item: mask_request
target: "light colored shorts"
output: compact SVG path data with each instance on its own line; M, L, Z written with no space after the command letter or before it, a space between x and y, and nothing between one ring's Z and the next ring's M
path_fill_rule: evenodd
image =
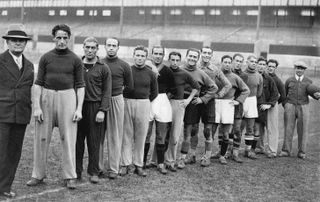
M162 94L158 94L158 96L151 102L151 106L150 117L149 121L151 121L155 120L159 122L164 122L164 123L168 122L172 122L172 110L170 102L166 94L164 93L160 93Z
M244 102L243 107L244 118L256 118L258 117L257 100L256 96L251 96L253 97L247 97Z
M234 120L234 110L235 108L233 104L231 104L229 103L233 100L229 99L215 99L215 123L229 124L233 124Z

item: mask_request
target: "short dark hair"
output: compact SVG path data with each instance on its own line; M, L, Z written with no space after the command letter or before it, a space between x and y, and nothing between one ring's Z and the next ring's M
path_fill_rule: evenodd
M198 49L194 48L189 48L186 53L186 57L190 51L193 51L198 53L198 58L200 55L200 51Z
M232 62L232 57L229 55L224 55L223 57L222 55L221 62L225 61L224 60L224 59L229 58Z
M151 53L153 54L155 48L158 48L163 50L163 55L165 55L165 48L164 47L159 45L156 45L152 47L152 52Z
M145 52L147 57L148 55L148 51L143 45L139 45L135 47L133 53L134 55L137 50L141 50Z
M204 46L201 48L201 52L202 52L204 48L210 49L213 53L213 48L212 48L209 46Z
M247 58L247 60L250 60L252 58L258 59L257 58L255 55L249 55Z
M237 56L242 58L244 61L244 56L243 55L239 53L235 53L232 58L233 61Z
M181 54L179 52L173 51L169 53L168 59L170 60L171 56L174 55L179 56L181 60Z
M70 38L71 34L71 30L69 26L65 24L59 24L55 26L54 26L52 30L52 36L55 37L57 31L61 30L67 33Z
M277 60L273 59L269 59L267 62L267 64L271 63L275 63L277 68L279 64Z
M118 38L116 37L107 37L105 41L105 46L106 44L108 39L113 39L117 41L118 45L119 46L120 46L120 42Z
M260 56L257 61L258 62L263 61L267 63L266 57L265 59L263 56Z

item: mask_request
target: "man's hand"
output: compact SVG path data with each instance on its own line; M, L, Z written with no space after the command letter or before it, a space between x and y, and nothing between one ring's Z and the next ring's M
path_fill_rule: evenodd
M73 121L76 122L80 121L82 118L82 112L80 110L76 110L73 117Z
M264 104L260 105L260 110L264 111L270 109L271 107L271 105L269 104Z
M36 120L40 123L42 123L44 119L43 118L43 113L41 109L42 108L37 108L39 109L35 109L34 112L34 116L35 120Z
M239 105L240 103L236 100L232 100L232 102L231 100L229 104L233 105L236 106L234 105Z
M203 101L198 97L194 99L191 103L195 105L197 105L203 103Z
M105 117L105 113L103 111L99 111L96 116L96 117L95 121L99 123L103 122Z
M181 106L185 108L186 108L188 104L189 104L191 100L187 99L183 99L180 103Z

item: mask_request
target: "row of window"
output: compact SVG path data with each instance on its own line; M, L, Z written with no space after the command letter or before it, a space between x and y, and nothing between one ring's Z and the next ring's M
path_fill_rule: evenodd
M168 0L123 0L124 6L256 6L259 4L259 0L176 0L172 1ZM121 0L0 0L0 7L4 8L9 7L22 7L22 1L25 7L58 7L97 6L121 6ZM264 6L319 6L320 2L317 0L262 0L261 3Z
M63 9L56 12L56 10L49 10L48 13L49 16L54 16L58 15L62 16L66 16L68 15L68 11ZM301 17L302 16L315 16L315 11L311 9L305 9L300 12ZM288 15L288 11L284 9L278 9L273 12L274 15L279 16L286 16ZM192 12L193 15L198 16L205 15L205 10L203 9L193 9ZM170 11L170 15L177 16L182 15L182 10L180 9L173 9L171 10ZM220 9L211 9L209 12L210 15L214 15L218 16L222 14ZM258 10L247 10L245 14L249 16L257 16L258 14ZM151 15L162 15L162 10L160 9L152 9L150 12ZM111 16L111 10L102 10L101 16ZM231 15L242 15L242 11L240 10L235 9L231 11ZM98 14L98 10L89 10L88 15L91 16L97 16ZM76 12L76 16L85 16L85 10L77 10ZM145 15L145 10L141 8L138 12L139 15ZM8 11L6 10L2 10L1 13L2 16L6 16L8 15Z

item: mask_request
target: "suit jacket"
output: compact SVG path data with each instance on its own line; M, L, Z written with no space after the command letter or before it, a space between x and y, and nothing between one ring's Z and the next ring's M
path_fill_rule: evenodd
M30 122L31 114L31 88L33 84L34 78L34 68L32 63L23 56L22 63L23 66L21 72L10 54L8 50L1 54L0 55L0 122L5 123L10 123L27 124Z

